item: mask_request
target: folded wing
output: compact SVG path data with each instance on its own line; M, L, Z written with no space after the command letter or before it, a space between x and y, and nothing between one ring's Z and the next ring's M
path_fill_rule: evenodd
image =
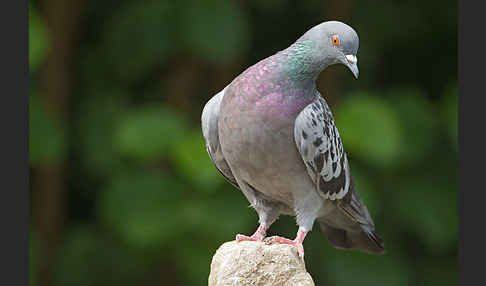
M206 149L214 165L227 181L236 187L239 188L238 184L233 174L222 153L218 132L218 123L220 104L225 92L226 88L214 96L208 101L203 110L201 119L203 135L206 143Z
M308 173L317 186L320 193L324 198L332 200L341 199L349 192L350 179L349 168L347 158L344 152L340 137L331 112L327 104L321 96L317 96L316 100L303 109L296 119L294 129L294 137L297 148L307 168Z

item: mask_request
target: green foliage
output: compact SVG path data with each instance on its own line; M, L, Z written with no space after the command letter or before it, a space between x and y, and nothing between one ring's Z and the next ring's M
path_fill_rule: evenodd
M181 201L181 193L177 191L183 188L180 183L169 177L152 171L145 171L138 174L128 173L122 173L114 177L105 190L103 190L98 207L98 212L105 225L114 229L124 241L134 246L142 248L164 245L170 241L175 233L169 230L176 228L178 223L183 223L178 220L178 211Z
M147 74L151 68L164 63L172 51L176 48L173 43L171 24L173 11L172 7L167 1L160 1L152 0L150 1L144 1L144 6L136 2L131 2L120 7L109 20L105 27L103 35L103 48L109 58L109 63L113 66L113 70L123 81L137 79L141 76Z
M163 106L150 105L136 108L127 112L121 116L118 126L116 128L115 141L118 149L121 155L136 159L145 160L155 159L168 156L169 152L181 139L184 135L186 130L184 119L175 112Z
M195 53L199 56L215 62L224 61L226 62L245 52L248 45L248 25L243 12L235 1L217 0L202 1L194 0L184 0L183 3L187 5L183 15L179 19L179 23L183 42Z
M456 185L453 178L443 178L439 176L433 179L430 174L428 176L405 183L395 188L394 203L396 207L396 216L400 218L403 224L407 225L408 229L415 232L417 236L422 238L423 243L427 245L427 250L435 254L453 248L457 245L458 225L457 194L454 190ZM408 206L401 202L408 202L414 205L412 209Z
M204 140L200 129L195 129L182 138L174 147L169 155L174 164L177 171L179 173L188 181L199 187L203 191L214 192L218 190L214 186L218 183L224 183L224 180L218 172L214 172L214 166L210 159L204 146Z
M36 69L40 63L44 60L46 55L48 44L48 33L42 18L38 15L36 11L29 7L29 68L31 71Z
M76 117L77 121L73 124L78 144L77 146L80 160L81 167L91 176L97 178L111 175L112 172L120 167L122 159L116 149L117 142L115 140L116 129L127 105L123 99L125 95L124 92L99 90L96 96L86 98L79 104Z
M458 140L457 142L458 136L458 90L457 85L458 84L448 87L444 96L442 106L443 126L455 148L457 151L458 145Z
M400 258L390 255L369 257L365 254L352 253L352 254L335 255L332 260L328 265L327 273L334 273L330 277L330 285L348 285L356 283L359 279L359 285L367 286L378 285L387 285L394 286L411 285L411 279L408 267Z
M440 128L436 110L428 101L425 94L417 88L398 87L387 91L385 95L393 108L398 113L403 131L403 135L401 139L403 148L400 149L400 153L397 162L404 167L412 167L420 164L422 159L427 157L433 152L439 138L439 132Z
M151 261L148 257L140 255L129 248L124 247L120 242L92 229L89 225L71 229L65 240L64 245L60 249L59 261L56 265L55 276L58 285L87 286L118 285L133 285L143 280L148 271Z
M336 124L339 128L343 143L349 153L354 154L364 160L378 166L389 167L396 163L396 159L401 149L406 148L402 144L404 136L398 115L394 109L380 97L374 96L363 92L359 92L349 96L346 101L342 102L336 112L335 116Z
M360 79L347 85L350 77L338 77L330 104L349 159L359 194L372 215L378 232L385 242L386 255L376 256L334 249L324 238L317 223L305 240L306 265L318 285L455 285L457 281L457 142L458 132L455 4L443 2L440 10L434 2L354 1L352 17L346 18L345 2L299 1L226 1L222 0L144 1L89 1L85 4L73 38L77 39L67 62L72 70L72 94L66 94L66 119L60 122L42 95L56 87L40 88L44 74L43 63L59 54L48 55L50 34L44 9L31 2L29 13L29 63L32 82L29 100L29 147L30 165L33 176L46 164L65 163L65 213L54 260L54 285L118 285L201 285L206 283L211 257L221 243L233 239L237 233L250 234L257 226L258 217L241 193L224 180L214 167L206 152L200 125L200 115L205 102L244 69L288 44L309 27L337 15L357 29L360 39L359 61ZM39 231L51 231L33 223L31 227L30 258L31 286L36 284L39 265ZM283 217L269 230L269 234L293 236L297 228L293 218ZM33 179L32 192L39 191ZM33 209L44 208L33 201Z
M60 122L55 118L54 114L49 113L41 100L35 96L29 96L29 156L30 164L34 166L46 163L51 163L56 161L65 156L66 149L65 134Z
M373 172L368 172L361 166L357 165L354 163L349 163L352 165L350 167L352 171L355 182L360 198L365 204L373 217L382 215L383 207L380 202L381 197L382 199L382 194L380 194L380 188L377 187L374 179L373 181Z

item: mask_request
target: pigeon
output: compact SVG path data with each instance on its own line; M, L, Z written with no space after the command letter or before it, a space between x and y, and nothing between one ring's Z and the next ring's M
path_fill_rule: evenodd
M329 106L316 88L316 78L326 67L336 64L342 64L348 67L357 80L359 73L357 64L358 36L353 27L338 21L327 21L312 27L286 49L279 51L248 68L206 103L202 111L201 122L207 153L217 169L226 180L241 191L258 214L259 226L252 236L237 234L236 241L259 241L294 245L302 259L304 255L303 241L317 219L323 233L334 248L361 251L372 254L384 254L384 241L376 234L374 223L367 208L360 199L351 172L348 160ZM293 240L278 236L266 237L267 230L281 215L295 216L298 227L297 235Z

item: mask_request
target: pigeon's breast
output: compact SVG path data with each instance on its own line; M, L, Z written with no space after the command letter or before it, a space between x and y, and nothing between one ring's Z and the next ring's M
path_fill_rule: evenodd
M312 101L303 94L288 94L275 82L271 84L262 82L262 87L258 85L231 85L227 91L221 105L219 127L219 134L223 153L235 176L239 177L267 196L291 206L293 205L293 190L305 188L311 189L312 183L295 145L293 132L295 119L302 109Z
M252 116L265 121L286 121L295 119L299 112L309 104L314 99L313 88L304 88L296 85L290 78L282 76L280 73L274 71L271 66L260 64L248 70L236 79L231 85L225 97L229 105L241 112L253 113Z

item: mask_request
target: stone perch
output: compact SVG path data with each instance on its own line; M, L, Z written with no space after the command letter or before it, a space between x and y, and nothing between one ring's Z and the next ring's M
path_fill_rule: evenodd
M289 286L293 285L304 286L311 286L315 285L311 276L306 270L304 261L298 255L297 249L294 246L286 244L267 244L263 242L243 241L242 242L230 241L220 246L213 257L208 282L208 286L237 286L241 285L264 286Z

